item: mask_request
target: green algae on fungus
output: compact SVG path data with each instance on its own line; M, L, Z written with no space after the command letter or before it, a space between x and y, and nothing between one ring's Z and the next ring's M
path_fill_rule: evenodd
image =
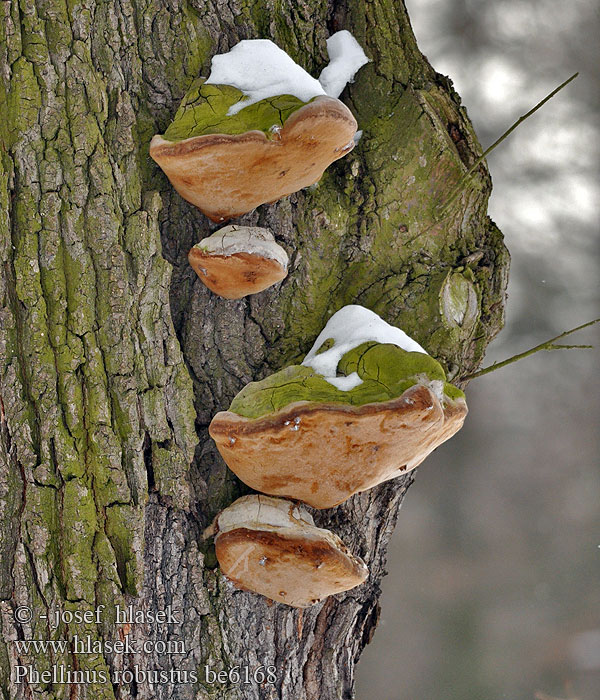
M238 135L254 130L262 131L269 138L276 137L279 130L293 113L313 100L305 102L292 95L283 95L267 98L252 104L229 116L228 111L244 97L242 91L229 85L221 85L205 84L203 77L195 80L182 101L173 121L164 133L163 138L167 141L176 142L202 135L214 134Z
M344 354L338 365L338 373L344 377L356 372L362 381L359 385L347 391L340 390L309 366L292 365L260 381L250 383L236 395L231 404L230 411L244 417L254 419L282 409L292 403L303 401L325 404L348 404L356 406L387 401L400 396L408 389L416 384L443 383L445 397L451 400L465 396L462 391L447 382L443 368L434 358L423 353L406 351L392 344L382 344L374 342L366 342Z

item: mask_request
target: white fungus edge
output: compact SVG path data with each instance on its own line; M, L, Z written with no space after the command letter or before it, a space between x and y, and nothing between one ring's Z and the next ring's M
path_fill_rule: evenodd
M277 261L286 270L290 259L284 248L277 244L273 235L268 229L257 227L248 227L231 225L223 228L198 243L193 247L204 253L228 257L240 253L246 253Z

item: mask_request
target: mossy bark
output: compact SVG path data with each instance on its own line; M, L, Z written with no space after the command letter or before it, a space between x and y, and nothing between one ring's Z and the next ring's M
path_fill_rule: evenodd
M216 567L212 546L201 539L214 514L242 491L207 436L207 424L245 384L301 359L330 315L346 303L361 303L403 328L443 364L454 384L479 366L488 343L501 327L508 259L500 233L485 213L492 183L483 165L469 177L448 212L443 203L482 151L450 82L435 73L418 51L402 1L279 0L206 2L202 0L138 1L13 0L1 4L0 33L0 495L0 697L15 699L351 698L355 664L375 625L387 543L411 476L388 483L316 517L368 562L372 575L364 586L301 612L228 587ZM315 76L326 62L326 36L342 27L352 31L372 60L343 95L364 133L356 150L327 171L319 185L246 215L240 223L269 227L291 255L290 275L280 287L240 301L221 300L204 288L186 263L187 250L217 227L177 195L147 154L150 137L165 130L187 88L199 74L207 74L211 57L244 38L272 38ZM115 641L128 632L111 620L115 605L181 610L181 624L131 626L131 640L185 640L185 654L131 653L20 652L14 640L90 638ZM14 682L16 665L114 672L125 668L196 670L199 682L163 684L93 682L86 685ZM276 685L206 684L205 669L276 666ZM106 605L102 623L49 624L48 613L91 609ZM32 608L32 622L16 622L13 611L20 605Z

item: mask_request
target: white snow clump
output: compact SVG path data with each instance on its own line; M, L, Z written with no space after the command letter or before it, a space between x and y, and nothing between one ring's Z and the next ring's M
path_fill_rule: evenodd
M370 61L359 44L350 32L345 29L332 35L326 42L330 63L324 68L319 77L319 81L327 95L338 98L347 84L352 82L355 75L361 67Z
M270 40L242 40L227 53L213 56L211 67L211 73L205 84L223 84L235 87L244 93L244 98L231 107L227 114L231 116L248 106L266 98L288 94L294 95L305 102L318 95L326 94L321 84L290 58L288 54Z
M227 53L216 55L212 58L211 73L205 84L217 84L233 86L243 92L245 97L228 109L228 116L232 116L244 108L269 97L290 94L305 102L319 95L339 96L347 82L351 81L360 67L369 61L358 43L349 31L343 30L333 35L326 41L331 63L324 68L318 81L291 59L289 55L270 40L242 40Z
M349 391L363 382L356 372L344 377L336 377L337 367L343 355L362 344L371 341L393 344L409 352L428 353L402 330L387 323L375 313L359 305L347 305L333 315L317 338L311 349L304 359L302 365L311 367L333 385L343 391ZM318 354L316 353L327 339L333 339L334 343L332 347Z

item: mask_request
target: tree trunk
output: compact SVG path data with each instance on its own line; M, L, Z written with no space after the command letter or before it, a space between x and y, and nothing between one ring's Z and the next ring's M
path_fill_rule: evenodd
M461 181L482 150L450 81L435 73L418 50L402 1L232 0L123 0L113 4L98 0L14 0L1 3L0 300L0 696L6 699L30 699L352 698L356 660L375 629L386 547L411 475L386 483L316 517L368 563L371 577L360 587L302 612L232 588L219 573L211 541L203 541L203 528L244 489L221 460L206 431L210 420L244 385L301 359L330 315L346 303L361 303L408 332L445 366L454 381L479 366L488 343L501 327L508 260L501 234L485 214L491 183L484 165ZM290 274L281 286L236 302L220 299L203 287L187 263L188 248L217 227L180 198L147 154L151 135L163 133L193 77L208 74L211 57L245 38L271 38L315 76L327 61L325 39L340 28L351 30L372 60L343 95L364 133L355 151L329 168L318 185L242 217L241 223L269 227L291 255ZM174 611L178 622L115 625L115 606ZM125 654L106 646L86 655L74 648L75 636L103 642L130 641ZM16 641L67 640L66 649L25 648ZM150 685L139 670L162 670L170 676ZM99 621L71 619L100 605ZM138 667L138 678L115 675ZM461 195L444 207L459 182ZM82 685L65 673L81 670ZM234 670L227 679L209 673ZM55 668L52 678L34 675Z

